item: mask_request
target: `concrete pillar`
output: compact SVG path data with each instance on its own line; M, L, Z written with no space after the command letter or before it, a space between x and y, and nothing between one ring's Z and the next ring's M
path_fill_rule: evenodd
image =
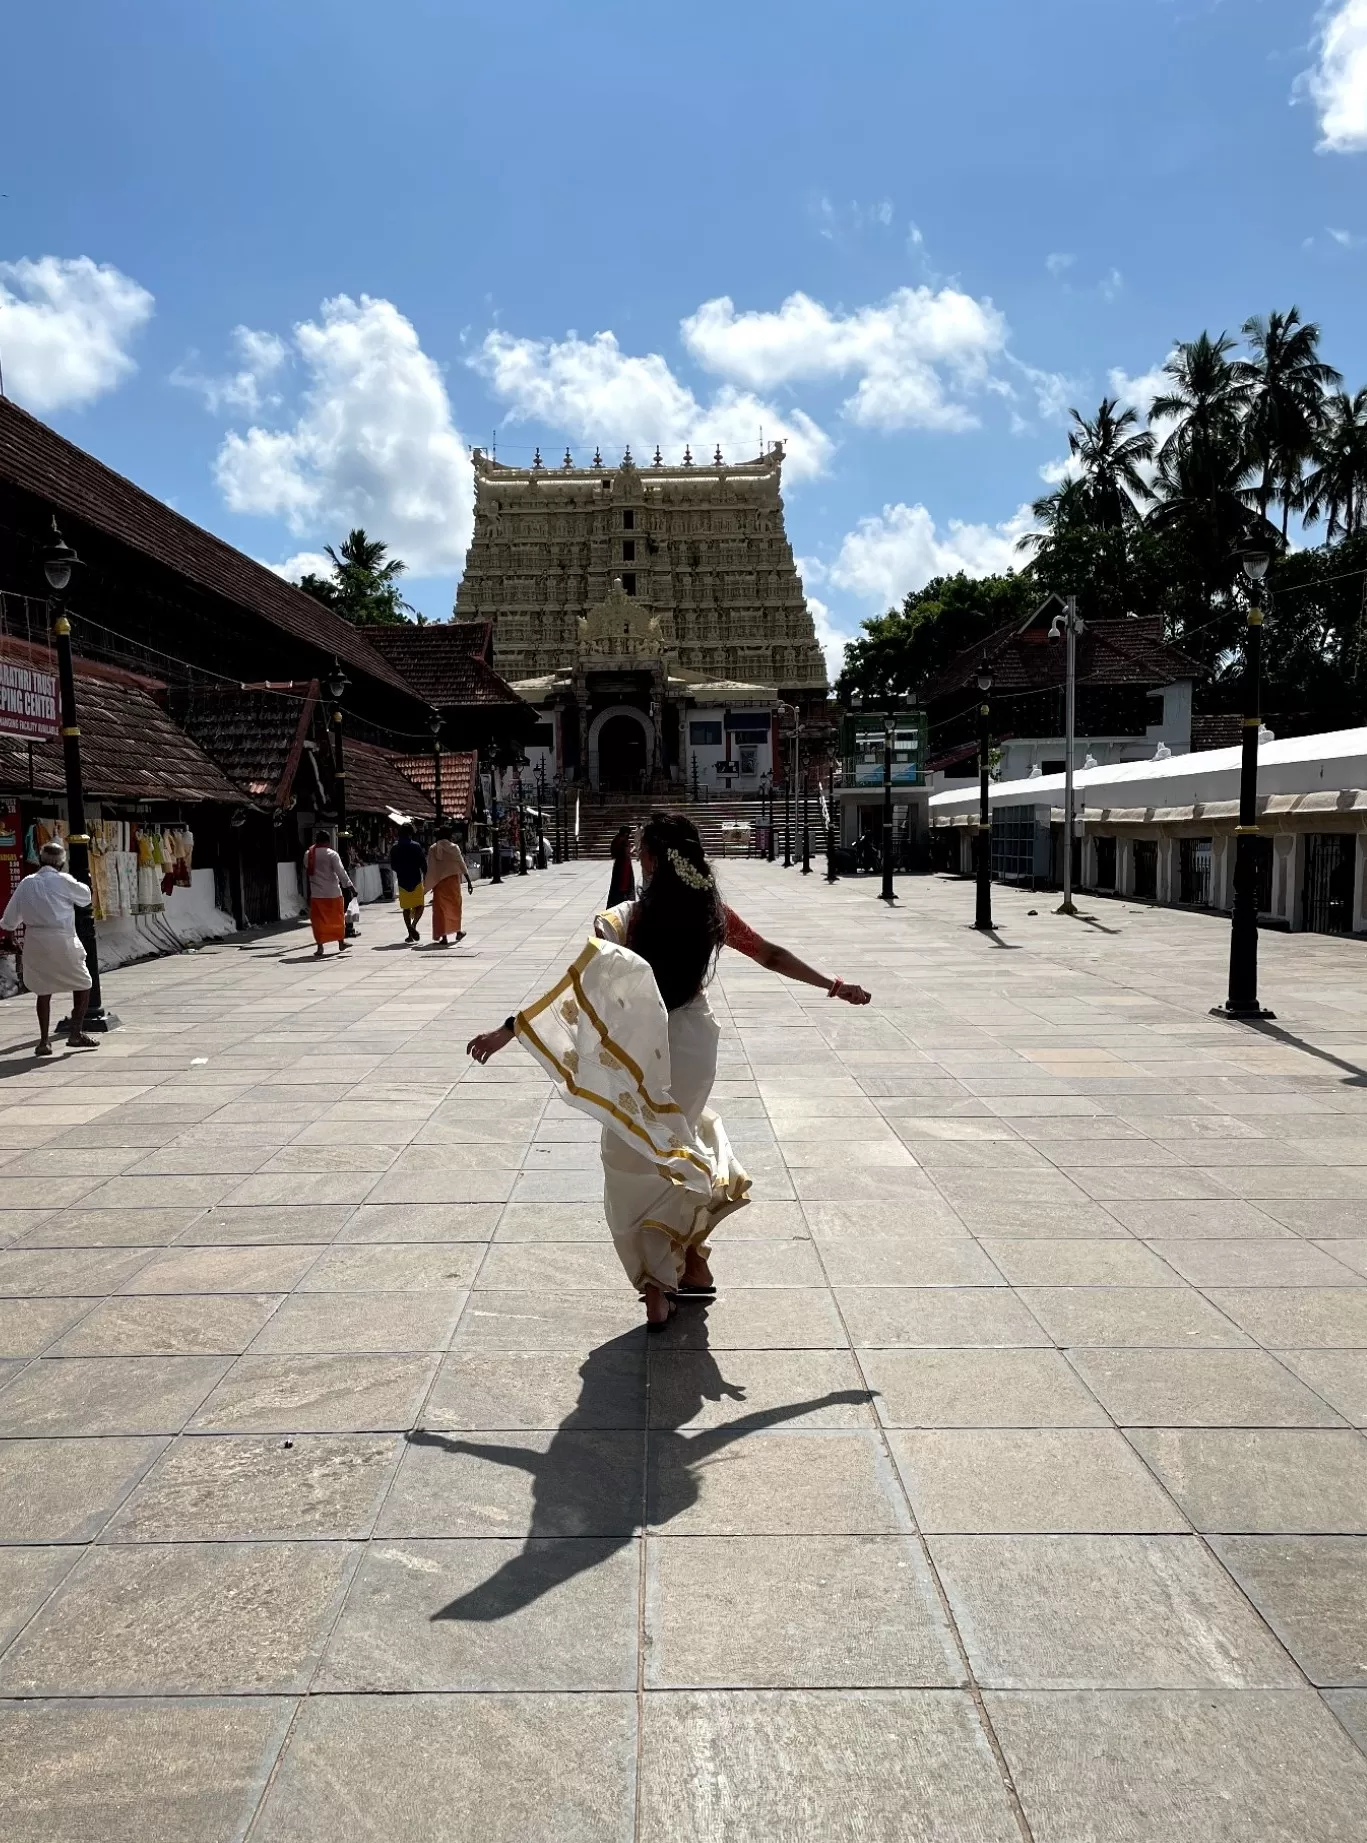
M1298 931L1304 928L1303 886L1305 870L1306 850L1304 833L1291 833L1285 839L1285 850L1280 854L1279 864L1282 874L1282 903L1280 912L1291 930ZM1277 842L1280 852L1283 842L1280 838Z
M1180 894L1180 878L1178 852L1178 842L1175 838L1160 836L1157 842L1157 862L1156 899L1159 904L1171 904L1177 901Z
M1118 836L1116 843L1116 895L1121 896L1132 896L1134 892L1134 842L1130 837Z
M1367 831L1358 833L1356 848L1352 925L1354 933L1367 933Z

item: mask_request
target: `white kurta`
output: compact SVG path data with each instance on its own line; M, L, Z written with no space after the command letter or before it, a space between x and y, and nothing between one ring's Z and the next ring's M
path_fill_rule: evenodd
M678 1286L688 1248L704 1251L715 1223L748 1200L750 1179L736 1161L722 1123L707 1105L716 1071L719 1030L703 992L673 1013L666 1012L649 963L625 947L593 940L553 989L516 1017L517 1036L560 1085L571 1105L601 1122L605 1217L629 1280L639 1289L650 1281L669 1291Z

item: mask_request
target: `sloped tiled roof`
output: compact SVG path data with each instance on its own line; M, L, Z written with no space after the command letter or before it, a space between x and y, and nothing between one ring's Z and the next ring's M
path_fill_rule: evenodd
M156 701L159 682L93 663L76 660L76 693L83 786L89 797L167 803L217 802L242 805L242 794ZM18 738L0 735L0 787L20 793L32 789L60 794L66 786L61 738L30 743ZM21 652L48 670L56 671L55 657L38 648L22 648L10 640L7 653Z
M303 591L176 512L5 398L0 397L0 476L36 496L60 514L67 513L201 587L215 593L311 647L340 659L349 668L411 694L411 687L355 627Z
M426 703L439 708L518 704L523 701L489 664L492 628L489 622L445 622L419 626L414 624L367 628L367 641Z
M423 791L403 770L404 758L374 745L348 739L344 744L348 811L355 813L383 814L392 809L416 818L435 818L435 807Z
M197 744L243 792L266 804L284 807L290 803L306 740L325 741L325 731L317 720L319 694L317 680L269 686L222 687L195 691L180 716L184 727Z
M466 820L472 818L478 757L476 752L444 752L442 758L442 812L445 817ZM435 807L435 770L433 754L395 755L394 766L421 789Z
M1193 715L1191 727L1191 752L1206 752L1217 749L1240 746L1242 740L1243 726L1241 715L1234 714L1207 714Z
M1205 668L1178 648L1163 640L1160 616L1090 621L1077 639L1077 681L1098 685L1158 686L1203 676ZM928 688L927 697L933 700L972 686L984 654L991 666L993 696L1061 687L1066 679L1066 645L1049 639L1047 624L1033 617L1023 626L1008 626L959 653Z

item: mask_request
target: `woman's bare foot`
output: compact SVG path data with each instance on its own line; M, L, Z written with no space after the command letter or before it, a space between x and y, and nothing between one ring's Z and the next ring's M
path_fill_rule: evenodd
M707 1259L699 1250L690 1247L686 1252L682 1278L684 1285L695 1290L715 1290L715 1284Z
M674 1308L671 1299L656 1284L648 1282L642 1291L646 1309L647 1324L651 1329L659 1328L666 1324Z

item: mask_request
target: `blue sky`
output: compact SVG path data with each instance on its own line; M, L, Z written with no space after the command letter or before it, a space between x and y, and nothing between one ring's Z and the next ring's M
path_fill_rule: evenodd
M1035 0L917 0L833 8L809 0L477 7L460 0L195 0L74 0L63 9L22 8L6 28L10 85L0 142L0 352L8 391L85 447L256 557L296 566L359 521L412 563L411 599L432 616L448 612L469 527L469 445L496 441L503 459L654 448L746 458L764 435L788 438L787 524L830 644L940 568L999 568L1065 445L1065 413L1117 388L1141 401L1173 340L1294 302L1323 325L1325 352L1355 386L1367 381L1367 0Z

